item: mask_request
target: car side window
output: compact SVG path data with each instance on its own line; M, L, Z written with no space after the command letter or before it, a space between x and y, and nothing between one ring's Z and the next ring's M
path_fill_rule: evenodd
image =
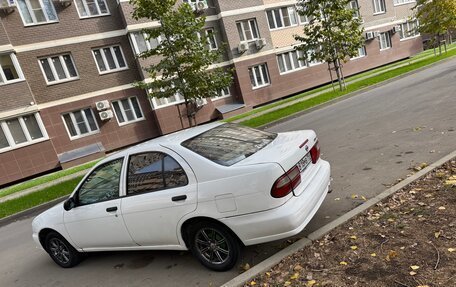
M78 205L85 205L108 200L114 199L119 197L119 191L120 177L123 160L124 159L120 158L102 165L95 169L80 187L77 196Z
M149 152L147 153L137 154L130 157L127 180L127 195L150 192L187 185L188 181L187 177L183 169L178 162L168 155L157 152Z

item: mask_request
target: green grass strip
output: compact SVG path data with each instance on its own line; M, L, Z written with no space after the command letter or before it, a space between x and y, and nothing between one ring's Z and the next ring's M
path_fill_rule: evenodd
M328 84L315 89L313 89L286 99L280 100L276 102L263 106L242 114L237 115L223 121L231 122L245 118L250 116L273 108L280 105L293 101L324 90L332 88L332 84ZM352 81L378 73L380 73L384 71L407 63L411 64L412 61L416 61L423 58L427 57L433 54L433 50L426 50L410 58L406 59L396 62L355 75L347 77L346 80L348 84ZM448 49L452 48L456 48L456 43L452 43L454 44L448 45Z
M34 179L0 190L0 198L21 191L43 184L60 178L66 176L88 169L94 166L98 161L94 161L96 162L91 162L78 166L68 169L56 172L49 175L44 176Z
M447 53L440 56L430 58L404 66L364 80L348 85L344 91L340 91L332 92L334 91L327 92L318 96L275 111L241 122L241 124L252 127L258 127L289 116L334 99L350 93L401 75L403 74L431 64L444 59L456 56L456 50L452 50Z
M11 215L31 208L36 206L70 194L82 178L83 177L79 177L56 185L24 196L19 198L14 199L1 203L0 204L0 219Z

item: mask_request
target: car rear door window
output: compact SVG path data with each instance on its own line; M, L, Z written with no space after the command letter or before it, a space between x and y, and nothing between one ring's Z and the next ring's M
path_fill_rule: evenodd
M133 155L130 157L127 180L127 195L150 192L187 185L188 181L187 177L183 169L175 159L168 155L158 152L150 152Z
M120 158L104 164L95 169L87 178L78 190L77 199L79 205L85 205L114 199L119 197L119 189L120 177L123 160L123 158Z
M223 166L230 166L254 154L269 144L277 137L277 134L262 131L234 124L224 124L183 142L181 145L202 156Z

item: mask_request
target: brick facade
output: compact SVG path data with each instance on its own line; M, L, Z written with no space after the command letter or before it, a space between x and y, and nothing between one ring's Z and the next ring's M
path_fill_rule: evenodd
M125 0L116 1L107 0L109 15L80 18L75 5L63 6L57 1L52 1L58 18L56 22L37 25L25 25L17 8L10 13L0 12L0 54L15 53L25 79L16 82L0 85L0 122L23 115L38 112L48 137L39 142L17 148L0 148L0 186L53 169L79 164L111 151L184 128L188 127L185 105L154 106L146 92L133 87L132 83L150 78L144 69L159 62L159 58L137 59L129 33L158 24L147 19L136 20L132 18L133 7ZM295 5L293 0L220 0L208 0L208 8L203 12L207 19L205 27L214 29L218 46L227 45L219 64L233 71L233 84L229 89L231 95L217 100L208 99L206 104L199 109L195 117L197 123L226 118L268 102L294 94L331 81L325 64L320 64L280 75L277 54L292 50L292 45L296 44L293 35L298 34L303 30L301 24L270 31L266 10ZM366 42L366 56L347 62L344 66L345 75L350 75L416 54L422 49L421 38L417 37L400 41L398 33L392 35L392 48L380 51L378 38ZM392 0L386 0L386 13L374 15L372 0L358 0L366 31L384 32L392 30L394 26L410 17L414 3L394 6ZM104 100L112 101L137 96L145 120L123 125L119 124L116 117L106 121L100 119L94 103ZM75 80L53 84L47 84L40 66L39 58L71 53L79 77ZM95 116L99 131L89 135L71 139L64 122L63 114L89 107ZM91 49L120 44L128 69L100 74ZM239 54L240 37L236 22L254 18L258 27L259 37L265 39L266 45L260 48L256 47L255 41L250 41L248 51ZM267 65L270 84L256 89L252 87L248 68L263 63ZM60 162L60 155L99 143L105 149L99 154L92 154L66 162ZM223 108L236 103L236 110L227 110Z

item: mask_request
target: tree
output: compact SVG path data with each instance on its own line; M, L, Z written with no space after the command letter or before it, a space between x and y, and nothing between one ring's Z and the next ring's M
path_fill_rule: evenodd
M222 50L210 51L207 37L203 30L205 23L205 17L195 13L191 6L186 3L176 6L176 0L129 0L134 5L133 18L137 20L143 18L160 22L160 27L142 30L149 40L161 37L158 46L140 54L139 58L159 57L159 63L145 68L153 82L136 82L137 87L148 90L151 97L166 98L176 95L181 95L185 100L186 113L189 125L192 126L192 118L194 122L196 110L194 103L197 99L207 98L217 96L222 89L231 85L232 77L231 73L221 68L209 69L211 65L217 62L220 58Z
M359 15L358 7L351 8L350 4L351 0L298 0L298 14L308 19L309 24L304 26L303 35L295 35L295 39L302 42L296 49L304 52L311 61L323 61L328 63L328 68L332 80L331 63L336 73L340 90L344 90L344 79L341 62L346 62L349 58L357 56L365 41L363 34L362 21Z
M417 0L416 5L413 9L416 11L416 17L419 22L419 31L424 34L429 34L433 36L432 42L435 50L436 43L439 48L439 54L441 54L441 38L452 29L456 28L456 0ZM446 48L446 42L445 44L445 50Z

